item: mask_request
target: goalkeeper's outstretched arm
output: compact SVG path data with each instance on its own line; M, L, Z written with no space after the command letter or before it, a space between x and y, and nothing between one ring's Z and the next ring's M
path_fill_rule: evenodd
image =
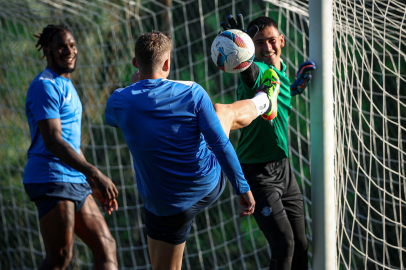
M240 73L242 81L249 87L251 88L254 87L256 81L259 75L259 67L254 63L252 63L247 69Z

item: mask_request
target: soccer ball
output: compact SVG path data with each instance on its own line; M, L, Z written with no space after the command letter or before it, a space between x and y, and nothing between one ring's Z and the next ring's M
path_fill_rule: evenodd
M214 40L211 47L211 56L213 61L218 68L225 72L230 73L239 73L247 69L251 64L254 58L255 54L255 49L254 44L252 40L249 35L244 32L240 30L233 29L222 32L218 35Z

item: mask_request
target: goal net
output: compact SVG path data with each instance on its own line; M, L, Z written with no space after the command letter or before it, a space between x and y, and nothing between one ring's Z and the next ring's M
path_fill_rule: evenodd
M406 50L405 36L406 32L405 15L406 6L404 1L365 1L337 1L334 5L334 102L336 154L335 163L337 210L337 236L338 258L342 267L346 269L406 269L406 176L405 172L406 128Z
M128 85L135 68L131 65L135 41L139 34L156 29L166 33L173 39L171 79L195 81L204 87L214 102L229 103L234 101L238 76L221 72L212 62L210 55L211 44L220 29L219 24L230 14L244 14L245 24L255 17L264 15L274 17L287 40L282 57L287 67L287 74L293 80L297 66L309 59L308 52L308 1L283 0L266 2L258 0L91 0L0 0L0 56L2 60L0 80L0 269L37 269L45 255L35 205L29 201L22 184L22 180L30 139L24 108L26 92L31 81L47 64L35 47L36 39L32 36L48 24L67 24L75 36L79 51L77 68L71 77L83 104L82 135L82 149L87 160L95 165L113 180L119 190L119 210L105 219L117 243L117 256L120 269L152 269L148 254L143 213L143 204L138 192L130 154L121 132L106 125L104 118L106 100L114 90ZM405 245L405 201L406 197L403 140L405 133L405 43L401 38L405 33L404 15L405 5L397 1L333 1L334 26L334 98L336 157L336 193L330 195L336 197L337 229L337 264L345 269L404 269ZM182 269L268 269L271 252L253 217L238 218L239 208L233 188L229 184L220 199L195 218L185 249ZM292 99L293 111L290 117L289 137L291 162L303 195L309 244L310 266L312 255L310 148L310 106L308 92ZM92 254L82 241L76 237L73 258L68 269L92 269ZM233 132L230 137L232 142L236 146L239 132Z

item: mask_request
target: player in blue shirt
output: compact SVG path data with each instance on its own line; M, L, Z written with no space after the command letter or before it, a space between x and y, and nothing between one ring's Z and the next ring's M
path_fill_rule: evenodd
M82 105L78 95L70 79L70 75L75 69L77 51L75 39L69 29L62 25L47 25L41 34L35 36L39 39L37 45L42 49L47 61L47 67L35 77L28 90L26 101L26 113L31 135L31 145L28 151L28 160L25 168L23 181L25 189L30 198L37 205L41 233L44 241L46 257L38 269L65 269L71 260L75 232L89 247L93 254L95 269L117 269L116 244L101 213L95 201L91 195L91 191L110 215L117 207L116 199L118 192L112 181L95 167L86 161L80 148L81 136Z
M190 231L192 219L201 211L220 197L225 185L224 171L239 197L242 212L240 217L252 214L256 205L244 176L234 149L228 138L230 131L247 125L267 108L257 109L270 102L266 93L259 94L254 100L242 100L228 105L218 104L214 106L205 90L195 82L177 81L167 80L170 70L170 61L171 39L161 33L156 31L141 35L136 41L133 65L138 68L140 81L125 88L117 90L108 98L105 117L108 124L122 130L126 142L132 154L137 182L137 186L145 205L145 222L147 231L149 251L153 269L180 269L186 239Z

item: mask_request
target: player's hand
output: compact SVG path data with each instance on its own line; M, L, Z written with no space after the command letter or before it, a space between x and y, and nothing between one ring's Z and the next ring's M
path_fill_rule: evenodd
M251 190L249 190L249 191L243 194L239 195L238 199L241 206L241 208L242 212L239 215L240 219L241 218L245 216L253 214L255 209L255 201L253 196L251 192Z
M111 214L114 210L117 211L118 209L118 204L116 200L117 199L114 199L110 201L106 201L104 200L102 195L99 190L95 189L96 190L92 190L93 192L94 197L98 200L102 208L103 213L104 212L107 211L107 212L110 216Z
M131 79L131 84L136 83L140 80L140 77L139 70L136 70L134 74L132 74Z
M291 91L291 95L292 97L299 94L302 94L312 77L308 72L316 69L315 63L310 61L306 61L299 66L294 83L290 85Z
M232 29L237 29L242 31L246 33L252 38L258 33L259 29L257 25L253 25L247 32L244 28L243 16L242 14L238 14L237 17L237 22L232 15L230 15L227 17L227 21L229 22L221 22L220 25L224 30L224 31Z
M118 197L118 191L112 180L102 173L99 169L95 169L92 174L87 176L87 180L92 189L93 193L99 193L101 194L96 197L98 199L100 203L113 201L114 199Z
M111 215L113 211L117 211L118 209L118 204L115 198L114 200L107 202L103 205L102 204L102 208L103 212L107 211L108 215Z

